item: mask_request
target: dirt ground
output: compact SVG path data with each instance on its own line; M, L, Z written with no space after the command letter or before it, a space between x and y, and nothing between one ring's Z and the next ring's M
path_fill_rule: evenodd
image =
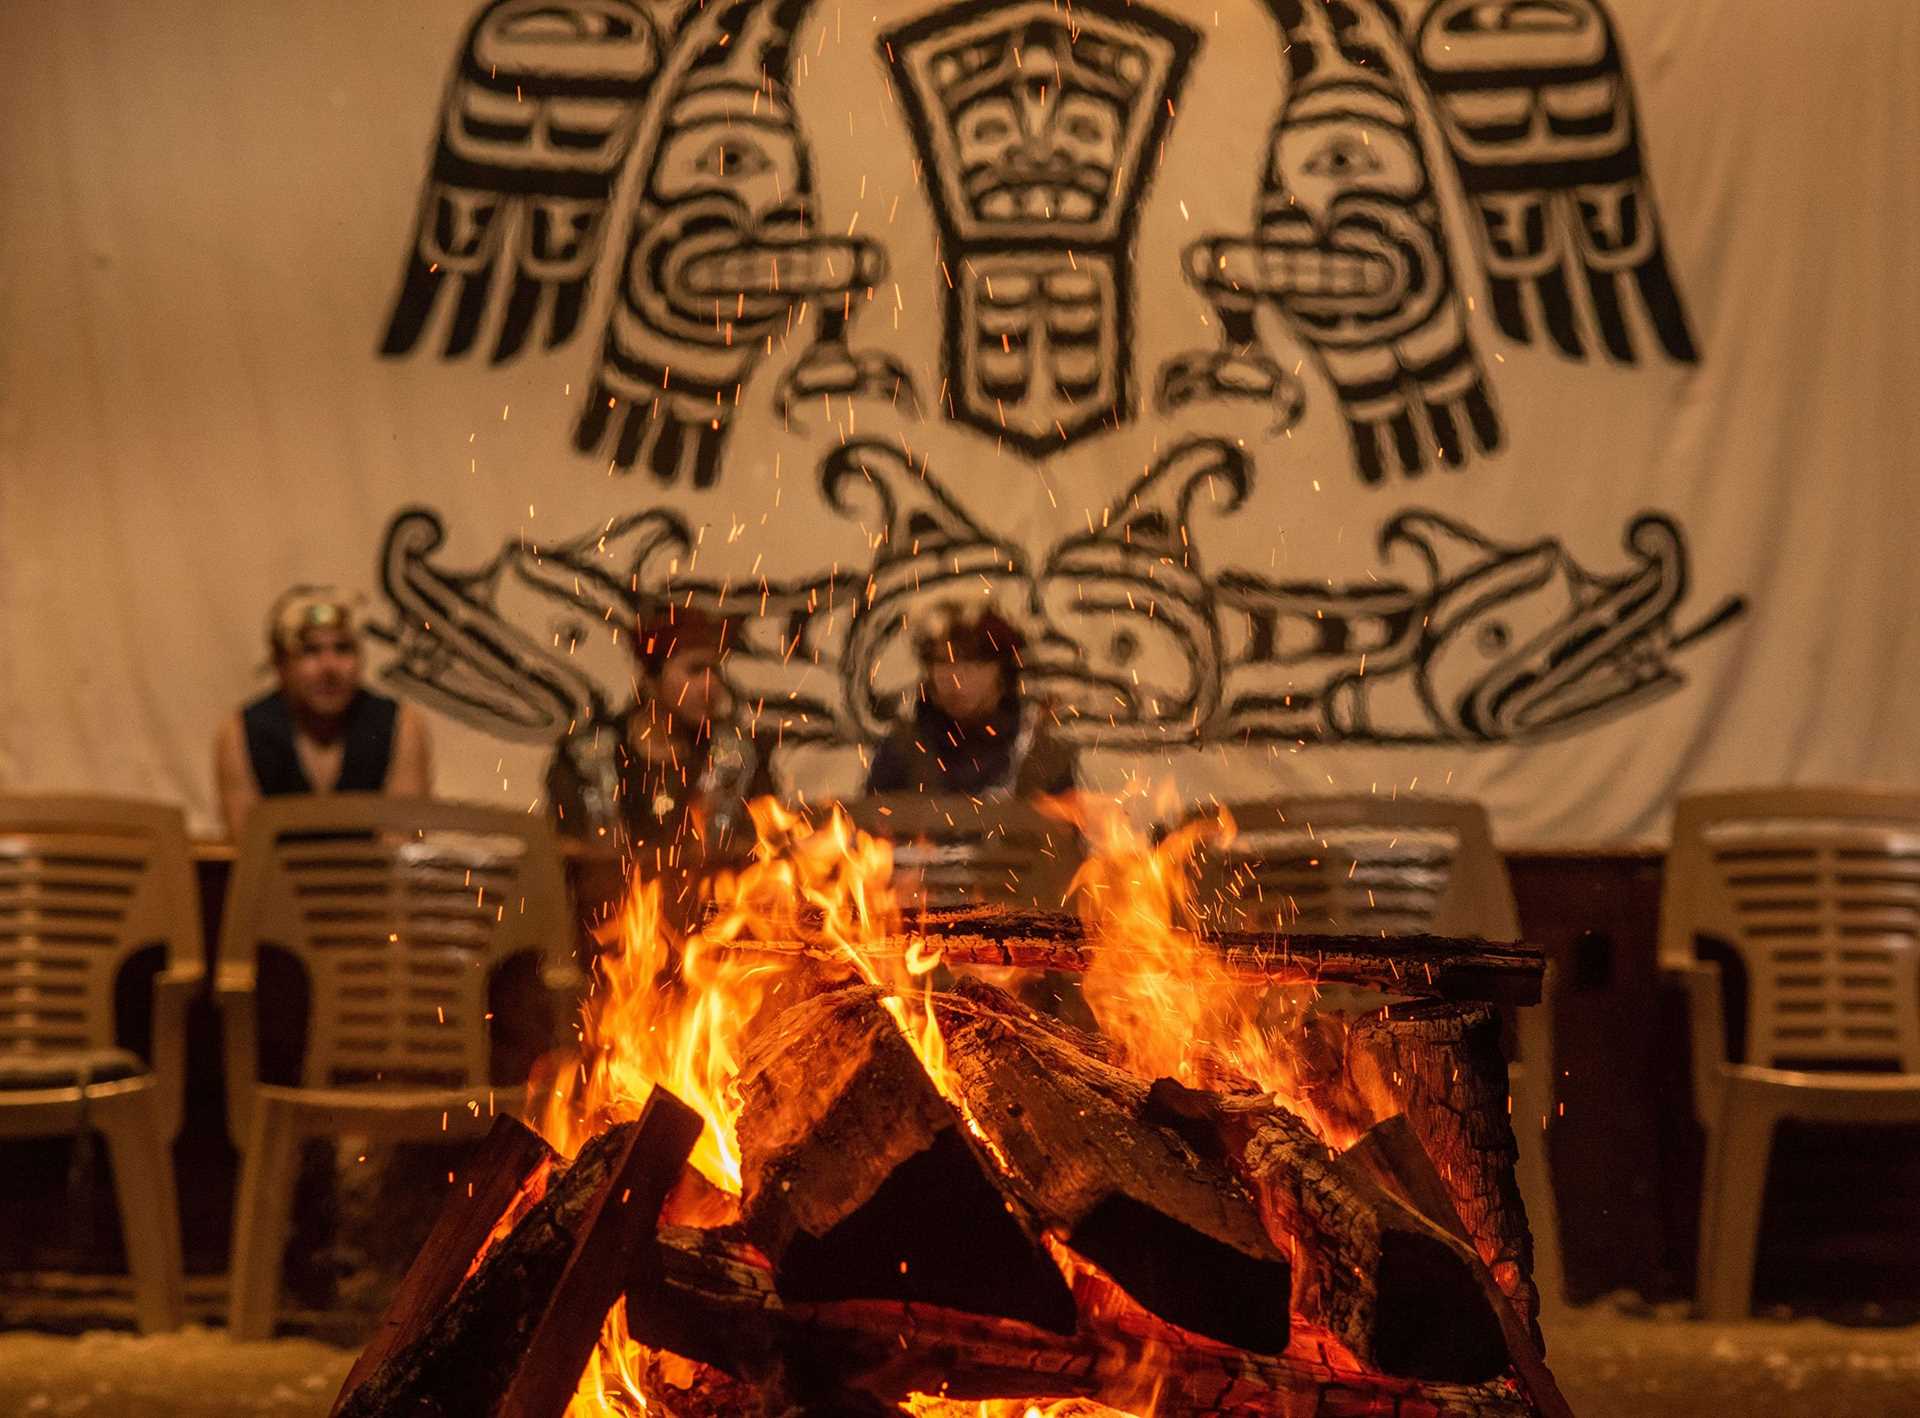
M1696 1324L1677 1306L1655 1311L1625 1300L1566 1312L1549 1324L1550 1362L1578 1418L1920 1418L1920 1328L1844 1327L1818 1320L1755 1320L1734 1324ZM90 1329L74 1335L51 1332L102 1311L102 1296L74 1294L29 1316L40 1328L0 1332L0 1418L82 1414L87 1418L225 1418L229 1415L323 1418L351 1361L353 1349L311 1337L287 1337L264 1343L232 1344L212 1322L219 1298L202 1282L193 1284L190 1305L201 1321L175 1336L146 1338L122 1329Z

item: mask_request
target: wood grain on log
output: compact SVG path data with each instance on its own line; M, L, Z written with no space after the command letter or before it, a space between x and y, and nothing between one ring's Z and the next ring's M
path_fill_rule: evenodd
M856 987L814 997L789 1007L753 1042L740 1078L744 1224L749 1235L772 1259L780 1293L790 1300L899 1299L1021 1319L1067 1334L1075 1324L1072 1296L1027 1213L1007 1205L996 1167L931 1081L875 988Z
M1230 1097L1183 1087L1172 1079L1160 1079L1149 1088L1148 1115L1169 1124L1200 1146L1217 1148L1254 1193L1270 1237L1288 1252L1293 1264L1292 1312L1332 1332L1361 1360L1392 1375L1470 1383L1487 1381L1504 1371L1510 1358L1498 1317L1481 1290L1479 1260L1468 1245L1396 1199L1376 1179L1335 1156L1301 1118L1264 1096Z
M1398 1193L1409 1205L1456 1237L1471 1254L1475 1282L1492 1306L1519 1378L1543 1418L1572 1418L1571 1410L1544 1360L1535 1329L1527 1324L1477 1254L1471 1251L1469 1235L1453 1204L1451 1194L1404 1117L1394 1117L1372 1128L1341 1159L1352 1168L1364 1171Z
M1402 1112L1447 1188L1477 1251L1538 1340L1538 1296L1531 1279L1532 1242L1516 1178L1517 1148L1507 1106L1509 1083L1498 1014L1487 1008L1457 1009L1409 1004L1357 1020L1350 1033L1345 1060L1351 1088L1372 1099L1391 1098L1393 1108L1375 1107L1375 1119L1393 1111Z
M1013 1198L1065 1234L1069 1245L1108 1272L1145 1308L1186 1328L1256 1352L1273 1353L1286 1348L1290 1275L1287 1258L1269 1238L1247 1193L1221 1161L1200 1156L1173 1130L1146 1119L1147 1084L1104 1060L1102 1045L979 981L961 981L954 991L936 995L934 1006L954 1073L970 1113L991 1141Z

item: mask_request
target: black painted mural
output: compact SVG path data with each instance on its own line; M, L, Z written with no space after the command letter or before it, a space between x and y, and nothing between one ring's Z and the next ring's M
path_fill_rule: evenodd
M394 517L380 556L395 685L504 737L541 742L618 707L619 677L592 673L574 650L667 591L736 621L732 673L787 743L858 743L880 735L913 683L906 628L916 602L983 586L1034 629L1028 676L1076 738L1109 746L1191 741L1402 744L1522 743L1588 729L1678 689L1682 652L1739 613L1738 597L1690 617L1683 529L1658 512L1632 518L1611 565L1578 564L1554 532L1503 542L1446 511L1445 484L1368 520L1374 555L1343 583L1277 581L1213 555L1190 534L1193 499L1229 518L1262 478L1304 478L1278 443L1253 451L1228 434L1172 433L1098 519L1040 549L994 529L1001 510L911 443L849 433L858 400L908 427L931 421L1037 464L1154 416L1190 428L1250 408L1270 434L1292 429L1315 398L1338 408L1357 483L1383 493L1426 471L1514 458L1494 350L1535 346L1558 361L1699 357L1666 255L1620 42L1600 0L1265 0L1280 106L1253 114L1233 155L1258 181L1245 230L1198 230L1163 270L1142 267L1137 237L1208 30L1183 9L1112 0L970 0L880 22L871 59L903 124L937 239L938 369L914 371L859 339L899 251L825 206L794 94L814 0L493 0L474 19L448 85L418 220L380 353L508 359L600 329L570 438L592 476L643 470L663 489L725 484L742 409L761 399L787 429L810 402L844 400L849 422L813 455L815 505L877 532L871 564L743 585L680 573L695 532L665 491L572 542L533 548L516 536L482 566L447 565L443 513L412 507ZM1218 335L1213 349L1139 349L1137 313L1147 285L1198 303Z

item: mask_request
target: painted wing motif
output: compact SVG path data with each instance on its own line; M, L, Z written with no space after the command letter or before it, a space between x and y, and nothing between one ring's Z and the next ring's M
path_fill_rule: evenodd
M793 35L815 0L687 0L657 102L659 116L635 161L636 181L619 294L573 434L576 450L605 457L611 470L647 469L662 484L713 485L748 376L810 306L816 311L815 341L789 374L782 400L874 393L906 383L907 370L848 348L847 329L856 300L878 282L886 268L883 248L864 237L830 234L819 218L809 149L789 93Z
M1693 363L1698 357L1683 305L1670 273L1649 175L1641 151L1634 99L1611 20L1599 0L1436 0L1414 28L1409 45L1420 74L1433 96L1435 116L1455 159L1487 265L1494 316L1504 333L1530 344L1542 326L1562 353L1581 359L1597 340L1613 358L1631 362L1637 355L1630 311L1637 304L1659 345L1675 360Z
M423 188L405 273L381 347L383 356L407 355L420 342L446 291L453 305L442 356L463 356L490 331L494 363L515 357L545 313L544 346L564 343L577 329L606 234L611 195L632 145L644 96L661 59L660 39L638 0L492 0L473 21L447 88L434 157Z

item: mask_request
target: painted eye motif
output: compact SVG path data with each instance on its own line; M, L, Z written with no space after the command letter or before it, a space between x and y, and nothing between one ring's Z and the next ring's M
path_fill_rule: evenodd
M1323 147L1305 164L1304 171L1312 175L1322 177L1346 178L1374 174L1381 170L1382 164L1368 145L1342 138L1332 141Z
M703 151L695 165L696 169L706 175L718 177L741 177L754 175L768 169L771 165L765 155L756 147L733 140L722 139L713 143Z
M971 128L970 136L974 142L993 143L1011 136L1013 132L1012 124L1001 116L993 115L976 120Z

